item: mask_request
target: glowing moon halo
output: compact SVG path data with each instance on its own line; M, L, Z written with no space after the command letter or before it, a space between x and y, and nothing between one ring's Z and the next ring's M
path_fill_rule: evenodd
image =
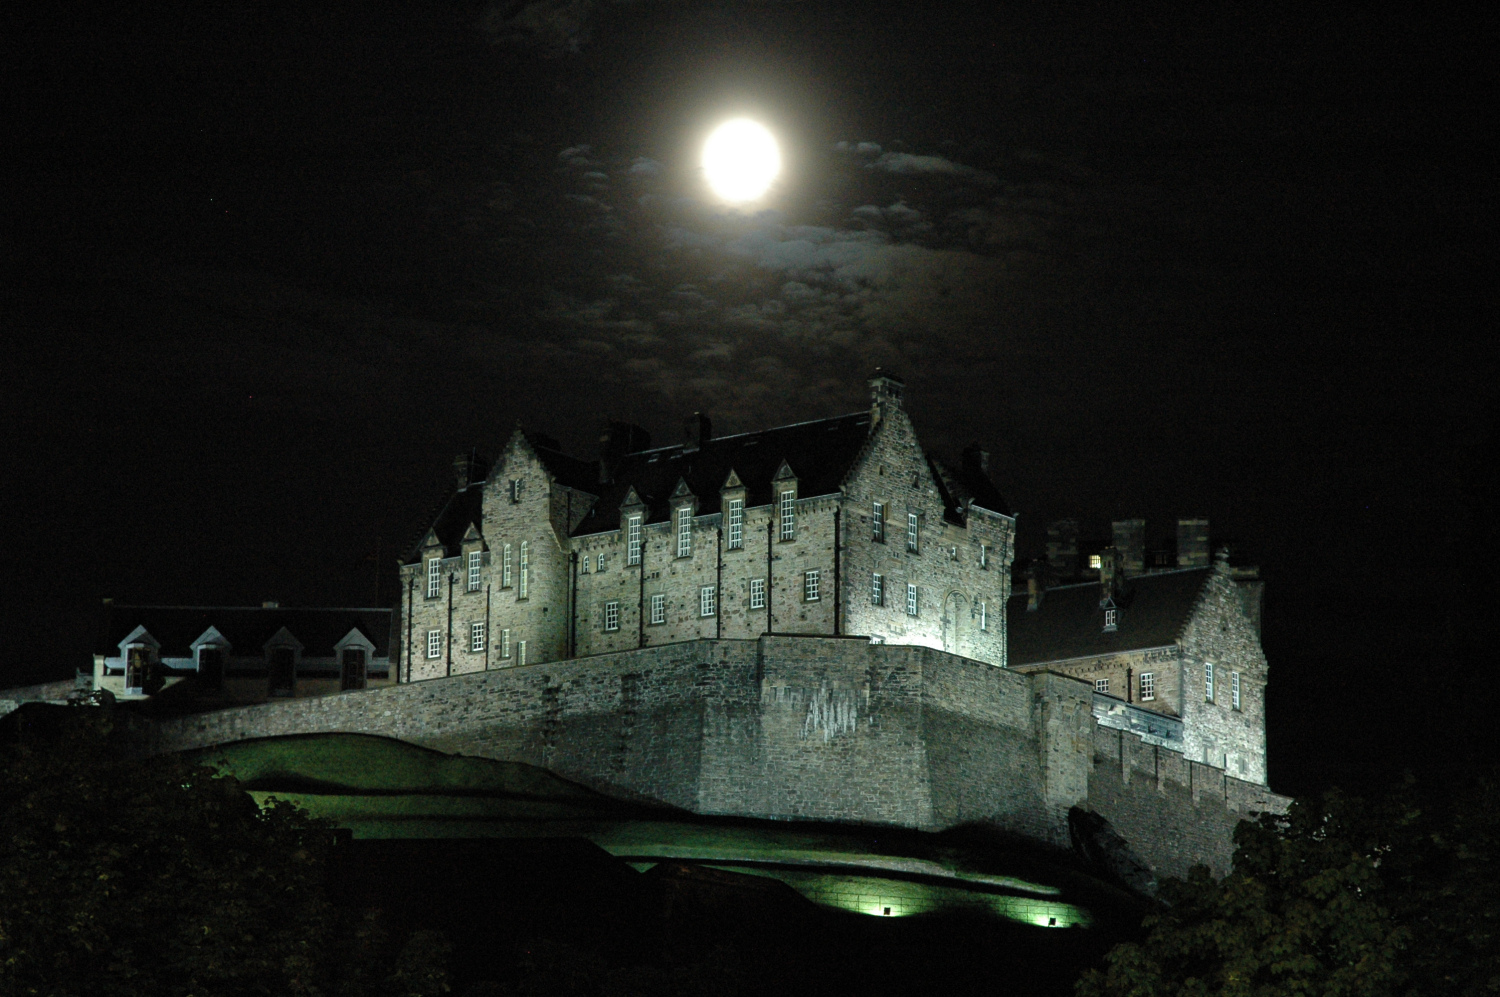
M748 119L734 119L718 126L710 135L703 148L702 165L707 182L714 193L725 201L737 203L756 200L764 195L780 171L781 161L778 145L774 137L764 126Z

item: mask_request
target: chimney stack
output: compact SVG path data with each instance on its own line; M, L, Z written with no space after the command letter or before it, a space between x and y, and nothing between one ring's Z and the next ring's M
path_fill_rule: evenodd
M1027 572L1027 611L1032 613L1040 609L1046 589L1047 563L1041 559L1036 559L1031 562Z
M1079 523L1074 519L1061 519L1048 524L1047 531L1048 538L1046 560L1055 576L1064 579L1073 579L1079 574L1080 568L1078 542Z
M886 414L902 408L902 400L904 389L904 382L878 366L868 380L871 397L871 417L870 432L874 432Z
M983 476L987 476L990 454L981 448L975 441L963 450L963 465L967 471Z
M1112 526L1114 546L1119 549L1121 556L1121 566L1126 576L1133 576L1141 574L1145 571L1145 519L1127 519L1113 522Z
M1177 529L1177 564L1179 568L1193 568L1208 567L1210 563L1209 530L1209 520L1205 518L1179 518Z
M1111 600L1118 606L1123 600L1124 588L1123 556L1119 548L1111 546L1103 549L1100 554L1100 606Z
M649 450L651 443L649 434L642 428L633 424L616 421L609 421L601 428L600 443L599 480L601 484L611 481L615 469L626 454Z
M711 422L708 416L701 412L697 412L684 420L683 439L683 453L689 453L696 452L705 444L711 440Z

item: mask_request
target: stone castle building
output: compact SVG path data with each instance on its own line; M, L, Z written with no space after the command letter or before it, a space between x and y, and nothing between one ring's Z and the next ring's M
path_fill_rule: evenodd
M605 434L601 459L593 463L566 455L548 438L517 429L485 481L461 461L457 490L401 569L403 680L419 680L512 665L532 664L704 638L753 638L764 634L859 635L876 642L930 646L1001 667L1006 665L1006 602L1010 594L1015 521L987 474L987 456L975 446L952 471L926 454L903 407L901 381L880 374L871 380L870 410L758 432L713 438L707 418L694 416L682 444L652 449L643 430L615 423Z

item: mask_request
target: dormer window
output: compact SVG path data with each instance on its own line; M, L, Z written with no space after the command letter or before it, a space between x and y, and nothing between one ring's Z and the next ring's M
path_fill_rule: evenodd
M1104 611L1104 632L1116 632L1118 628L1118 618L1119 610L1116 608L1106 608Z
M439 596L440 580L440 558L434 557L427 560L426 585L426 597L430 599Z
M743 547L744 500L740 498L730 498L727 503L727 523L728 545L729 549L738 549Z
M692 511L690 507L684 506L678 509L676 515L677 541L677 557L681 558L690 557L692 553Z
M643 518L639 515L630 515L627 520L627 565L637 565L641 563L642 544L641 527Z
M467 591L477 591L481 586L481 569L482 553L478 551L473 551L468 554L467 565Z
M785 541L795 540L796 534L795 511L796 493L795 489L785 489L780 492L779 498L780 540Z

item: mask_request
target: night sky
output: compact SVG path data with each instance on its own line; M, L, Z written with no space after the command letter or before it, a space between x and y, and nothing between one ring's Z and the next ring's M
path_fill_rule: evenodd
M0 686L44 680L84 666L99 600L205 604L390 605L398 550L415 539L462 449L498 450L518 419L591 457L602 417L630 418L671 444L686 413L703 409L721 434L848 412L867 405L865 379L877 364L903 375L919 433L940 456L977 440L992 452L991 473L1019 516L1021 558L1041 554L1047 520L1072 515L1102 533L1112 518L1145 517L1153 541L1181 515L1200 515L1267 579L1264 641L1271 664L1270 781L1285 793L1359 779L1452 721L1430 696L1436 670L1487 673L1493 661L1453 661L1453 606L1473 596L1473 532L1493 520L1481 485L1495 464L1490 300L1484 296L1496 172L1479 75L1482 26L1432 22L1430 14L1307 14L1306 4L978 5L541 0L535 3L217 4L211 14L68 5L5 32L2 285L3 482L11 537L0 587ZM761 209L730 212L706 197L695 157L709 127L732 115L752 115L779 135L788 169Z

